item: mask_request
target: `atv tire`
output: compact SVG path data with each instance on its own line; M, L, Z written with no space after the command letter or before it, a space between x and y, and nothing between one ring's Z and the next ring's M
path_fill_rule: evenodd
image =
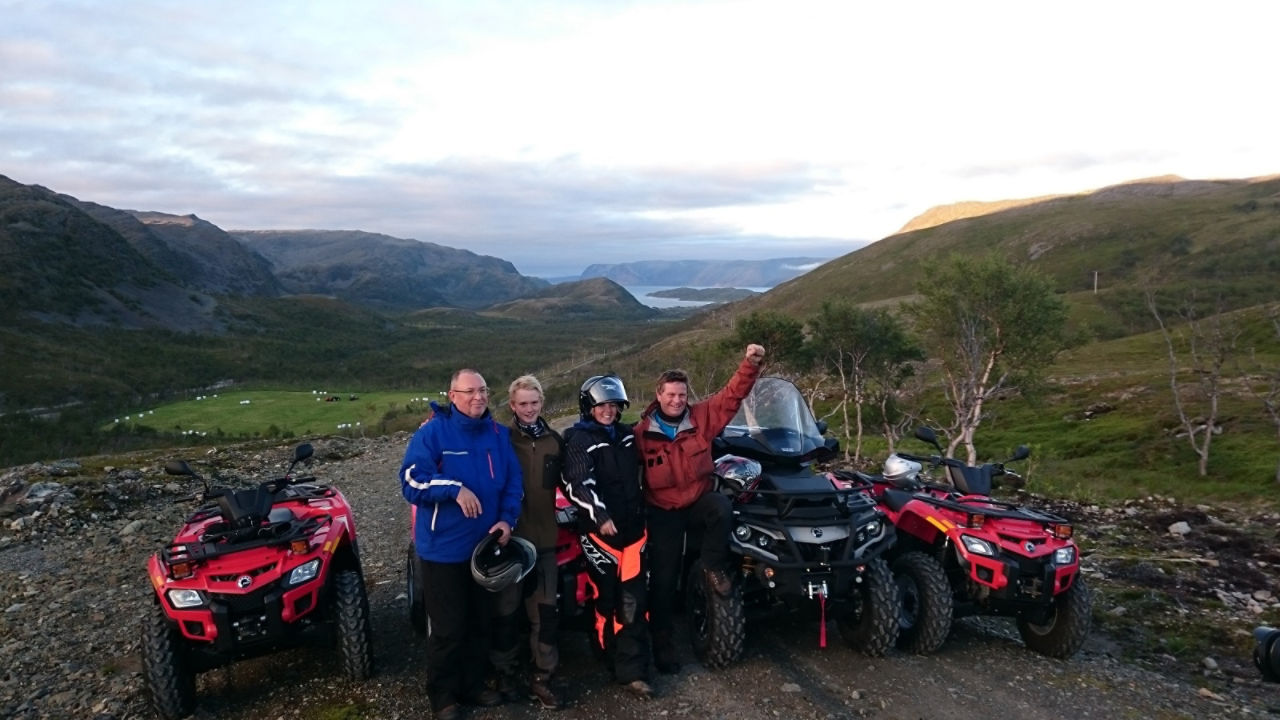
M149 694L151 707L162 720L176 720L189 715L195 710L196 688L195 673L191 668L185 643L175 627L171 626L159 605L154 603L142 624L142 663L146 686Z
M1053 658L1066 659L1075 654L1085 642L1091 626L1092 616L1092 594L1078 574L1069 588L1054 599L1054 607L1047 622L1043 624L1035 624L1023 618L1018 618L1017 627L1027 647L1036 652Z
M360 573L352 568L338 572L334 578L333 607L333 620L336 638L344 674L349 680L363 680L370 676L372 667L371 629L367 596Z
M720 595L710 588L705 577L704 566L701 560L697 560L692 565L688 575L687 592L687 609L693 647L696 656L703 665L711 669L719 669L727 667L739 659L743 653L745 634L745 618L740 583L734 582L729 596Z
M406 592L408 600L408 607L407 612L409 620L416 635L423 636L427 631L427 621L424 590L422 586L422 579L419 574L420 570L420 565L414 544L408 543L406 563Z
M899 630L899 611L895 581L888 565L883 558L877 558L868 563L862 581L855 585L852 599L854 607L837 619L837 626L846 643L869 656L882 657L895 643Z
M944 570L938 562L928 555L920 552L908 552L896 558L891 565L895 583L899 608L899 631L896 643L897 648L906 652L923 655L936 651L945 641L949 633L953 614L953 601L951 587Z

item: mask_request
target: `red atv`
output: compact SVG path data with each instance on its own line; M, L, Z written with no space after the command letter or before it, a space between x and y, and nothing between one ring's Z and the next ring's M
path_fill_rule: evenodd
M171 720L194 712L197 673L297 644L318 632L326 631L339 650L339 661L348 679L368 678L372 664L369 614L352 513L342 494L332 486L314 483L315 477L293 478L295 464L312 456L311 444L299 445L285 475L246 489L212 487L184 461L171 461L164 467L168 474L195 477L205 483L205 490L194 497L203 503L185 521L172 542L148 559L148 572L155 591L155 602L142 627L143 668L152 706L160 717Z
M949 632L952 616L989 615L1013 617L1028 648L1055 658L1069 658L1083 645L1091 625L1091 595L1080 574L1080 560L1070 521L1050 513L991 498L992 483L1007 478L1020 485L1021 477L996 462L972 467L957 459L944 457L936 435L930 428L919 428L916 437L935 446L938 455L918 456L900 452L887 459L883 475L859 475L873 484L875 499L897 528L897 542L891 553L891 565L898 585L901 608L898 647L914 653L928 653L940 647ZM932 482L921 474L923 463L931 469L944 468L948 483ZM1030 450L1022 445L1007 462L1025 459Z

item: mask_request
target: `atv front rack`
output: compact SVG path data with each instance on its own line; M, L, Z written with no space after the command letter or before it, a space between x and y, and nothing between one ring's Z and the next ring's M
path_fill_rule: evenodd
M333 523L332 515L322 515L299 520L295 518L287 522L248 528L234 528L220 529L218 523L202 536L200 542L172 544L160 550L160 559L168 566L184 563L197 563L221 556L261 547L287 544L310 537L323 528ZM237 539L237 535L253 537Z

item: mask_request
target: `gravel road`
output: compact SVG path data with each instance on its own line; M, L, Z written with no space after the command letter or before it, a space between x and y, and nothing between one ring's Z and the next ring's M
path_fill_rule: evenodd
M868 658L847 647L832 626L826 648L819 647L818 625L812 618L787 616L749 625L746 658L726 671L710 671L698 665L686 647L682 672L655 680L659 698L643 703L622 692L595 663L583 632L569 632L563 640L563 675L571 684L572 707L554 714L525 703L469 712L468 718L734 718L878 718L883 719L1012 717L1027 720L1078 718L1201 718L1280 717L1280 686L1240 677L1227 691L1211 692L1181 678L1125 664L1118 642L1096 631L1079 655L1065 662L1037 656L1022 647L1011 620L969 619L958 622L945 647L937 655ZM139 627L151 590L144 571L146 557L169 538L190 506L172 502L194 488L163 475L159 469L170 454L136 458L136 464L107 469L89 459L63 466L27 466L0 471L0 499L19 497L18 485L58 482L35 514L10 501L0 526L0 718L150 719L140 674ZM405 614L403 566L408 514L394 479L408 435L369 439L321 438L313 474L342 488L355 510L375 635L375 676L362 684L343 681L333 657L324 647L302 648L200 675L196 718L257 719L321 718L335 720L429 718L423 683L424 645L410 629ZM247 479L279 467L289 449L240 447L190 450L178 455Z

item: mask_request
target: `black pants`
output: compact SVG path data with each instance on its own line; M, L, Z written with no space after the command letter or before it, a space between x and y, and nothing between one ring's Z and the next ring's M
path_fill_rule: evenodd
M648 569L645 557L646 539L643 535L637 541L621 548L614 547L603 537L593 534L580 535L580 541L588 561L588 578L596 589L594 643L613 664L615 679L622 684L638 680L648 680L650 664L650 648L647 618L647 598Z
M647 506L647 517L651 578L650 590L652 597L650 621L655 638L669 639L673 630L675 597L684 565L683 552L686 532L689 533L691 550L698 543L700 556L707 568L725 569L728 562L728 547L732 510L731 502L727 497L715 492L706 492L689 507L671 510Z
M537 568L525 579L528 594L525 600L526 613L530 624L530 649L536 673L545 676L554 675L559 663L559 610L557 602L559 577L559 570L555 549L539 551Z
M427 691L433 711L474 698L483 690L492 664L502 671L514 670L504 666L517 660L519 585L501 593L492 593L477 584L471 575L469 562L453 563L438 563L419 559L429 629L427 641Z

